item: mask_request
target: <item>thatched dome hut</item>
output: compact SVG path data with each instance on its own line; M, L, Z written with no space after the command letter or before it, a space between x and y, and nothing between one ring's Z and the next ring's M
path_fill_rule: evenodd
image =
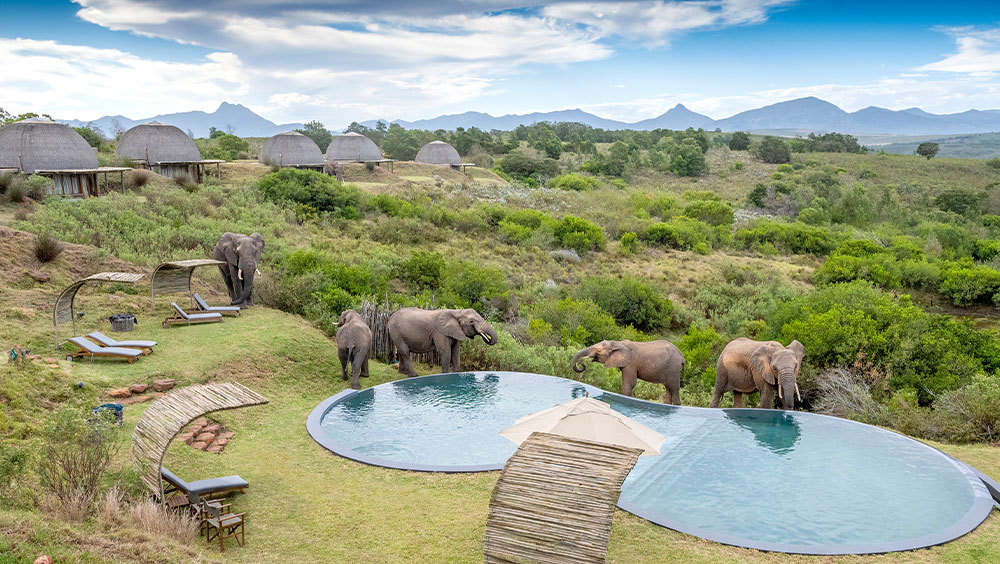
M259 153L259 163L281 166L307 166L322 167L324 163L323 154L316 143L309 137L297 132L285 132L273 136L264 143Z
M115 151L116 155L136 161L143 161L150 165L163 162L178 163L189 163L201 161L200 152L191 138L176 126L155 122L151 122L135 126L121 135Z
M97 169L99 165L96 153L83 137L66 125L43 119L29 119L10 124L0 129L0 168L18 169L25 173L33 173L38 170L70 170Z
M350 132L342 135L335 136L326 151L326 159L332 161L344 161L361 162L378 161L383 159L382 153L376 144L368 137L354 132Z
M419 163L442 165L457 165L461 164L461 159L457 151L450 145L442 141L433 141L423 146L418 152L415 159Z

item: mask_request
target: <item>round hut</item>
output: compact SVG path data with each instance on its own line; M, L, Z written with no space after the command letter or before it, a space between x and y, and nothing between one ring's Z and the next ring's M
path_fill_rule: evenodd
M342 135L335 136L326 151L326 158L330 161L339 161L362 162L379 161L383 159L382 153L376 144L368 137L354 132L350 132Z
M95 151L82 136L66 125L43 119L34 118L13 123L0 129L0 169L16 169L24 173L34 173L40 170L46 171L89 170L98 168L98 159Z
M171 125L155 122L151 122L135 126L121 135L116 148L115 154L121 157L143 162L148 166L160 163L192 163L201 161L201 155L193 140L179 128Z
M416 162L428 164L457 166L461 164L461 159L457 151L451 145L441 141L432 141L421 148L418 152L415 159Z
M309 137L297 132L285 132L273 136L264 143L259 153L259 163L282 167L311 168L322 170L324 163L323 154L316 143Z

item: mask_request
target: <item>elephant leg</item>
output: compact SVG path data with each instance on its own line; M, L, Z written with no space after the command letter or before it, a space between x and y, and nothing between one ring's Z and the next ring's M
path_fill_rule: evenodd
M456 372L460 372L461 370L460 366L461 344L458 340L453 340L451 347L451 371Z
M239 278L239 271L236 265L229 264L230 277L232 282L233 293L231 296L231 305L243 305L238 301L243 291L242 282Z
M637 372L635 367L631 366L626 366L622 368L622 394L628 396L633 396L633 392L637 381Z
M441 373L447 373L452 371L451 366L451 345L445 345L437 348L437 352L438 352L442 367L441 369Z
M734 408L743 408L744 406L743 393L735 390L733 392L734 396L734 400L733 405Z
M664 399L664 403L667 403L667 399L669 395L669 403L675 405L681 405L680 400L679 387L672 387L665 386L666 392Z
M728 377L725 369L722 363L720 361L717 366L717 370L714 394L710 406L712 408L718 408L728 385Z
M368 356L366 351L362 364L361 375L362 378L366 378L370 377L369 371Z
M354 355L351 361L351 367L352 371L351 378L351 388L357 390L361 389L360 381L359 379L362 368L361 354L355 349Z
M219 269L222 275L224 281L226 285L231 301L235 301L236 297L235 291L233 285L233 281L230 275L229 269L228 265L219 265Z
M409 377L414 377L418 375L413 368L410 358L410 354L408 346L404 343L397 343L397 351L399 363L399 372L408 376Z
M342 374L341 379L344 381L348 380L347 372L347 368L350 358L350 350L347 348L341 348L338 350L338 354L341 365L342 370Z
M770 385L765 384L760 392L760 408L771 409L774 407L774 392Z

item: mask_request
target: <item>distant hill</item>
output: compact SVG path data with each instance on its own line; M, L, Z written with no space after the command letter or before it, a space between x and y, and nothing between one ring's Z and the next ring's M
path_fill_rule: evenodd
M926 141L938 143L940 148L937 157L974 158L986 159L991 158L1000 158L1000 133L985 133L981 134L958 135L945 137L923 136L913 136L913 138L881 144L874 144L868 145L872 150L898 154L914 154L919 143ZM888 141L893 141L889 137Z
M134 120L123 116L106 116L90 122L78 120L56 120L74 127L85 126L89 123L101 130L103 136L112 137L117 127L126 130L141 123L155 121L176 126L183 130L192 132L195 137L208 137L210 127L225 131L231 130L235 134L242 137L269 137L276 134L303 127L302 123L294 123L277 125L255 113L245 106L223 102L214 113L195 111L159 115L148 118Z
M974 110L953 114L932 114L916 108L895 111L883 108L870 107L854 112L847 112L832 103L813 97L805 97L742 112L728 118L717 120L690 110L680 104L658 117L630 123L606 119L578 109L553 112L544 112L519 115L511 114L497 117L480 112L444 115L434 118L414 121L384 120L408 128L453 130L458 127L469 128L511 130L522 124L529 125L540 122L579 122L596 128L649 130L659 128L680 130L692 127L710 130L763 132L777 130L795 131L802 134L834 131L843 133L897 135L983 133L1000 131L1000 110ZM372 128L379 120L369 120L362 123Z

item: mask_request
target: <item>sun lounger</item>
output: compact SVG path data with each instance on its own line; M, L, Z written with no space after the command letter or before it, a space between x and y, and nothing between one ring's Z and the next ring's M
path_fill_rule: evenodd
M200 295L199 293L194 293L193 296L198 309L205 312L214 312L222 314L229 314L238 317L240 314L240 306L209 306Z
M99 332L92 332L86 336L105 347L117 347L138 349L144 354L152 354L154 345L155 347L158 342L147 340L134 340L118 341Z
M232 491L238 491L242 492L249 486L248 482L237 475L200 480L188 483L177 476L164 467L161 467L161 478L171 486L164 490L165 494L180 492L187 498L191 494L206 497Z
M115 347L103 347L83 337L75 337L68 340L81 349L77 352L67 355L66 359L70 361L76 358L83 358L90 357L92 361L96 357L108 357L125 359L131 364L142 352L133 348Z
M178 324L184 324L188 325L196 323L219 322L224 322L221 314L216 312L208 313L195 313L189 314L186 312L175 303L171 301L171 305L178 315L166 318L163 322L163 327L165 328L171 325Z

